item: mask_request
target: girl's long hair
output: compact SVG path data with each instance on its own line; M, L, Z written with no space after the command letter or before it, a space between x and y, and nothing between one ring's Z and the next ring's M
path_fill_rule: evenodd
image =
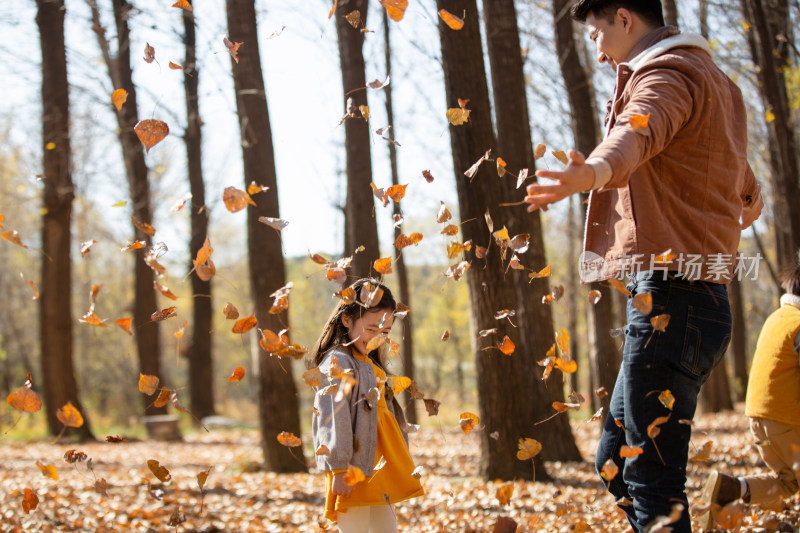
M333 347L346 344L350 341L347 328L342 321L343 315L355 320L365 313L378 311L382 310L389 313L395 313L396 303L389 289L376 280L367 278L363 278L358 280L349 287L354 290L355 298L351 303L346 303L344 299L340 299L323 328L320 336L311 352L310 367L318 367L327 352ZM384 352L383 346L370 352L369 357L378 364L381 368L385 369ZM367 292L375 293L376 288L383 291L377 302L369 302ZM373 304L366 308L365 302Z

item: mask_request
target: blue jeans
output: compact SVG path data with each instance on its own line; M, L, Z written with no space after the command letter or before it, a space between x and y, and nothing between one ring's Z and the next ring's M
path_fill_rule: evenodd
M648 279L649 272L636 273L628 288L632 294L628 301L623 357L595 461L598 473L609 459L615 462L620 472L606 486L625 512L634 531L640 533L657 517L669 515L673 504L679 502L684 503L684 510L679 522L671 524L674 533L689 533L691 529L688 500L685 493L686 471L691 433L690 423L695 413L699 391L713 369L722 359L730 340L731 316L726 285L675 278L663 280L661 272ZM648 316L633 307L633 297L648 292L652 295L653 309ZM664 332L656 331L650 319L661 314L671 315ZM633 458L620 458L621 445L641 448L644 452ZM648 434L648 428L657 418L667 416L669 420L657 426L661 431L652 439ZM668 389L675 399L671 411L659 399L659 394ZM625 428L617 426L615 419L623 424Z

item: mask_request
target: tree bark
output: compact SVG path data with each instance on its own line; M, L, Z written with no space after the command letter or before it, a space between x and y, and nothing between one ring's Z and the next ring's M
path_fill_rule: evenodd
M289 325L277 316L269 313L272 301L271 294L286 284L286 278L280 234L257 220L262 216L279 218L278 190L270 123L259 50L254 0L228 0L226 5L230 41L247 43L239 50L240 62L232 64L238 116L240 122L245 186L252 182L269 188L269 192L259 195L256 206L247 207L248 256L251 290L259 327L277 332ZM298 472L307 470L301 447L296 449L297 457L277 440L278 434L284 431L300 436L299 404L296 387L292 377L291 361L268 355L258 346L257 339L252 336L253 355L259 378L259 418L261 430L261 441L267 470L278 472Z
M571 124L577 150L588 156L601 139L601 130L596 110L592 80L581 61L575 39L575 28L568 12L571 4L570 0L553 0L553 9L556 39L556 47L571 109ZM613 391L620 363L618 343L608 333L614 328L614 291L605 283L594 282L589 284L588 289L599 291L601 297L597 303L588 305L587 318L587 327L589 334L589 357L592 367L592 387L596 390L601 386L607 390L609 399ZM585 220L587 194L581 194L582 213ZM597 406L597 400L593 396L593 405Z
M700 400L700 410L704 413L716 413L725 410L733 409L733 403L730 393L730 387L727 369L724 358L711 373L708 379L701 389Z
M732 315L732 334L730 347L728 354L733 364L733 391L736 402L744 401L748 382L748 373L746 353L747 333L744 312L744 300L742 294L742 283L737 279L733 279L728 286L728 290Z
M404 375L414 381L415 377L413 354L413 339L412 314L410 313L401 320L402 336L402 356ZM394 270L397 274L401 302L410 307L410 296L407 270L401 250L395 247ZM387 75L391 73L391 51L390 24L387 11L383 10L384 41L385 63ZM386 102L386 111L390 128L386 134L389 139L394 140L394 117L392 101L392 89L390 84L383 89L385 94ZM392 185L399 185L399 179L396 145L392 142L387 142L388 146L391 171ZM417 414L415 401L407 389L404 394L406 406L405 413L407 421L413 424L417 424ZM393 202L393 215L402 216L399 202ZM402 234L402 224L397 224L394 229L395 240Z
M497 125L497 155L505 160L516 170L527 168L531 176L536 171L532 145L524 75L516 13L513 0L483 0L488 53L491 69L495 113ZM516 290L517 296L516 308L520 339L515 355L529 368L538 370L537 361L543 359L547 349L554 343L553 335L554 327L550 307L541 303L542 296L550 292L547 279L540 278L529 281L526 271L510 270L506 277ZM512 234L527 233L530 237L529 249L520 259L537 271L547 265L544 246L540 212L527 213L525 206L509 206L495 212L504 216L504 222ZM544 424L534 426L529 435L543 443L542 458L546 460L581 460L567 417L561 415ZM529 372L530 381L528 399L534 421L544 420L553 414L552 402L564 400L563 384L559 383L562 376L557 373L547 385L539 379L539 372ZM514 176L507 175L501 179L498 187L504 195L506 204L517 202L525 194L523 188L517 189ZM483 103L470 100L479 106Z
M465 274L469 288L472 334L481 422L485 427L481 434L481 472L485 479L532 479L532 468L528 462L517 460L518 440L532 436L533 415L530 401L525 401L532 396L530 374L535 372L527 359L518 354L504 355L495 347L506 336L519 345L521 333L506 320L497 321L494 314L501 309L516 309L518 300L516 287L510 277L505 278L505 263L501 261L498 248L493 246L485 260L473 259L471 269ZM506 222L497 215L506 213L497 206L508 199L490 163L483 164L471 180L462 173L495 145L490 114L490 105L483 58L476 0L437 0L437 8L460 14L466 11L463 29L455 32L440 19L439 26L447 103L456 108L458 98L469 98L470 120L466 125L449 127L461 221L473 220L462 226L463 239L488 248L490 237L483 214L493 209L495 229L500 229ZM547 475L538 455L535 460L537 477L541 479ZM477 335L478 331L497 327L497 335L484 337Z
M128 21L132 7L126 0L112 0L118 47L116 58L111 56L108 42L94 1L90 1L94 30L109 72L109 76L115 89L124 89L128 94L126 102L118 112L115 108L118 124L120 140L132 204L133 214L140 222L150 224L152 220L152 212L148 173L142 146L133 128L139 122L136 93L132 78L130 40ZM162 380L160 358L159 323L151 319L152 314L157 311L153 272L144 260L146 251L152 244L151 236L134 226L135 240L144 241L145 247L134 251L135 298L133 323L135 334L140 373L159 376ZM166 406L154 407L153 402L154 398L142 395L145 415L166 414Z
M742 10L745 20L752 26L747 38L758 76L760 93L764 107L773 118L767 120L773 194L773 219L779 270L792 265L797 251L800 246L800 212L796 208L800 203L800 166L798 162L797 143L787 91L784 70L791 65L790 52L790 23L788 0L741 0Z
M365 246L364 250L353 257L351 273L358 277L366 277L370 275L374 261L380 257L379 243L375 215L375 203L371 188L372 179L369 122L361 118L360 106L367 106L365 66L362 48L365 34L360 30L366 25L368 0L341 0L334 15L336 22L344 99L343 108L346 112L348 98L352 98L357 118L349 118L344 121L347 183L347 196L345 210L345 255L352 254L359 246ZM359 11L361 24L355 29L344 16L354 11Z
M189 205L191 226L190 255L195 258L207 238L208 228L208 211L205 207L205 191L202 164L202 122L200 117L198 93L199 77L196 58L196 37L194 11L183 10L185 51L184 72L184 86L187 110L187 125L184 137L187 153L188 175L192 199ZM191 342L187 350L187 356L189 363L189 384L190 404L193 413L198 419L215 414L212 345L212 311L211 282L202 280L194 272L191 277L193 301L193 316L191 334ZM194 268L190 259L189 268Z
M40 335L43 383L42 388L49 432L56 436L66 427L57 418L57 411L70 401L84 416L84 424L78 428L67 428L69 433L83 439L92 439L88 416L81 405L73 361L73 340L71 304L71 218L74 190L71 173L71 153L69 123L69 103L66 52L64 36L65 7L63 0L51 1L37 0L38 13L36 19L39 30L42 56L42 138L44 181L44 214L42 218L42 247L43 253L39 303Z
M663 0L662 4L663 12L664 17L666 25L678 27L678 12L676 2L675 0Z

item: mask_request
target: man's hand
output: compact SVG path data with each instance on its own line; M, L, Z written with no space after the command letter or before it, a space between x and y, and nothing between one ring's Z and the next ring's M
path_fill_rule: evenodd
M344 480L346 472L340 472L335 474L334 475L332 485L332 494L336 496L341 496L347 498L349 498L352 492L352 487L346 484Z
M741 227L743 231L752 225L754 221L758 219L764 206L762 197L759 191L758 197L753 205L746 209L743 209L741 216Z
M527 186L528 196L523 200L531 205L527 208L529 213L537 209L547 210L548 205L561 200L575 193L590 190L595 180L594 170L585 163L585 155L575 150L568 150L568 156L570 161L566 168L560 171L539 169L535 172L536 176L553 179L558 182L552 185L532 184Z

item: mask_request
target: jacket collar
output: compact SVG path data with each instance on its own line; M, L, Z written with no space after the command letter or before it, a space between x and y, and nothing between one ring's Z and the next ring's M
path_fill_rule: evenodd
M786 305L790 305L797 308L800 308L800 296L789 294L785 294L781 296L780 301L781 306Z
M620 64L619 67L625 66L632 71L635 71L647 62L661 55L674 48L685 47L693 47L701 49L711 56L712 52L705 38L700 35L688 33L680 33L674 26L665 26L653 30L640 40L631 52L630 59Z

